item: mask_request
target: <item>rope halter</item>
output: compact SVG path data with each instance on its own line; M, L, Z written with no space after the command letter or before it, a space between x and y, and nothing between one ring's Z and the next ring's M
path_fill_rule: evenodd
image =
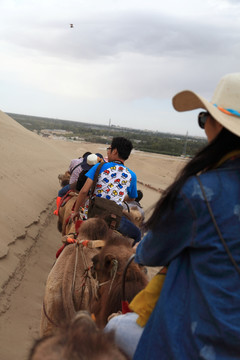
M110 293L112 288L113 282L115 279L117 273L118 267L118 261L117 259L113 259L111 262L113 266L112 266L110 274L111 277L112 278L104 282L100 283L98 281L98 288L99 288L104 285L105 285L110 282L111 282L109 289L108 294Z

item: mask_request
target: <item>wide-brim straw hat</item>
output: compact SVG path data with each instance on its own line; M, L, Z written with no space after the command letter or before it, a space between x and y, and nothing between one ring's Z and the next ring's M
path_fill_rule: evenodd
M224 127L236 135L240 136L240 73L232 73L224 76L220 81L216 88L212 98L210 102L201 96L189 90L186 90L178 93L174 96L172 100L173 106L176 110L180 112L192 110L202 108L208 111L214 119L220 123Z

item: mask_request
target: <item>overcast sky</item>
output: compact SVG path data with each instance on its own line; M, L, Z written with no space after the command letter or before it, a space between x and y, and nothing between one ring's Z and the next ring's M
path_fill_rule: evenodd
M177 113L171 106L171 97L181 90L190 89L211 100L212 95L219 80L225 74L240 71L240 0L63 0L0 0L0 111L103 124L108 124L110 118L113 125L175 133L204 136L203 130L198 129L196 117L198 112ZM71 22L74 27L70 28Z

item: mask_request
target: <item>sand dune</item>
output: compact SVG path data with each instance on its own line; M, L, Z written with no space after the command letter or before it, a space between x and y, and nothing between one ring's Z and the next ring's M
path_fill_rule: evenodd
M55 253L62 241L56 226L57 220L52 213L55 206L55 200L59 186L57 176L68 168L71 159L81 156L85 151L100 152L105 156L107 151L104 145L75 142L71 142L52 140L40 137L24 128L11 118L0 111L0 143L1 165L0 177L1 199L0 221L1 227L0 254L0 359L9 360L26 358L33 339L37 337L44 284L48 273L54 261ZM142 204L145 210L155 203L160 195L157 191L151 189L143 184L147 184L156 189L165 189L185 162L182 159L134 151L126 164L137 174L139 181L139 187L144 193Z

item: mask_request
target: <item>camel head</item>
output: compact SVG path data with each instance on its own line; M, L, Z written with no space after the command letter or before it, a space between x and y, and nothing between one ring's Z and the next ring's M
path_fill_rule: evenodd
M106 360L116 359L117 360L126 360L127 358L117 347L114 342L114 337L113 333L105 333L99 330L88 312L84 311L79 311L71 322L60 328L58 330L54 335L50 336L44 337L36 341L31 350L29 356L28 360L58 360L62 359L67 360L79 360L83 359Z
M93 265L92 268L92 274L95 279L100 283L102 283L111 279L121 272L123 269L125 262L127 262L129 257L133 254L133 250L131 246L129 239L119 234L120 235L113 235L112 238L107 241L106 244L99 253L92 258Z
M134 251L129 242L125 237L118 235L117 237L113 237L107 241L105 246L101 249L99 253L92 258L93 265L92 268L92 276L97 280L98 286L98 297L92 305L91 311L93 312L96 318L97 325L100 327L104 327L106 325L108 316L119 311L122 309L121 302L123 300L130 302L136 294L146 286L148 282L147 278L141 267L134 262L131 262L127 269L125 280L125 299L122 299L122 286L123 273L129 259L133 255Z
M130 210L131 211L123 210L123 215L127 217L131 222L139 228L141 228L143 220L142 218L142 214L140 212L137 208L138 207L131 207Z
M70 174L67 170L64 174L59 174L58 177L61 187L63 187L69 184L70 178Z

